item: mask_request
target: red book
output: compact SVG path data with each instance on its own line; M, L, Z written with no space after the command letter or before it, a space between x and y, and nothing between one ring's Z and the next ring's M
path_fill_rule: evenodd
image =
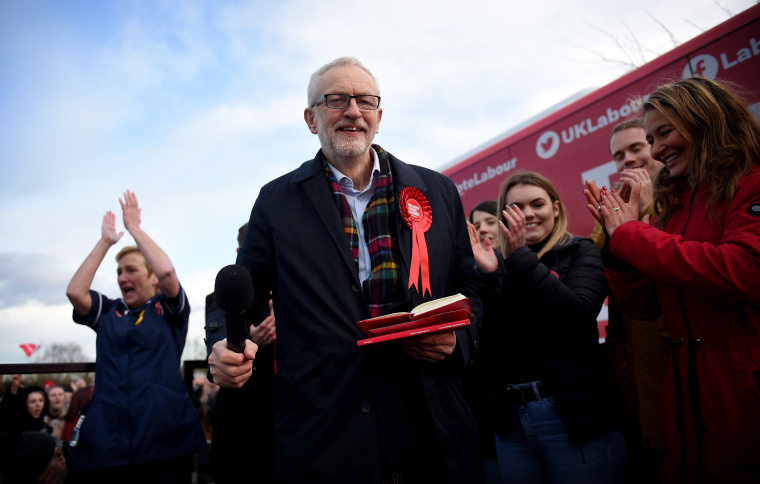
M472 313L469 300L461 294L454 295L426 302L416 307L410 312L393 313L357 322L357 324L367 337L356 342L361 346L423 334L431 333L469 326Z

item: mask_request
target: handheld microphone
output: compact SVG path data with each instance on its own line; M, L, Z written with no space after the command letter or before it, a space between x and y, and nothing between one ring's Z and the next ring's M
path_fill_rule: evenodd
M253 292L252 281L249 271L241 265L233 264L222 268L216 276L214 297L219 308L223 310L225 314L227 342L227 347L234 352L242 353L245 346L245 340L248 336L248 325L244 313L253 300Z

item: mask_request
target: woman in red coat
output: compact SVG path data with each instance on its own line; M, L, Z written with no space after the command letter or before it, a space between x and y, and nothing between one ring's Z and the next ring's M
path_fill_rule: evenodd
M666 435L666 455L661 475L666 482L760 482L760 268L760 126L738 96L726 86L704 78L691 78L657 88L644 105L644 124L653 157L667 165L657 178L655 192L656 218L652 226L638 221L638 187L633 188L631 199L625 203L617 193L588 183L589 208L610 234L606 263L611 289L631 317L647 317L663 312L672 334L672 361L661 390L660 413Z

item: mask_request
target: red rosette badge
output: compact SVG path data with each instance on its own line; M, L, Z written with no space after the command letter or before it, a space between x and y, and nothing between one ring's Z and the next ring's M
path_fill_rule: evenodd
M432 226L432 211L429 203L425 196L419 189L412 187L405 187L400 191L399 201L402 217L412 231L412 255L409 274L409 288L416 285L421 277L421 287L416 288L424 296L426 291L432 296L430 285L428 252L424 233Z

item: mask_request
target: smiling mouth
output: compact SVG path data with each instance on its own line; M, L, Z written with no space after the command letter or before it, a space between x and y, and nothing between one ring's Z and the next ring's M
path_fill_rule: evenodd
M533 228L538 227L539 224L537 223L528 223L530 224L526 224L526 229L530 229Z
M341 132L356 133L364 132L366 130L362 127L358 126L343 126L336 129Z
M680 153L678 153L665 157L662 161L669 169L673 163L680 157Z

